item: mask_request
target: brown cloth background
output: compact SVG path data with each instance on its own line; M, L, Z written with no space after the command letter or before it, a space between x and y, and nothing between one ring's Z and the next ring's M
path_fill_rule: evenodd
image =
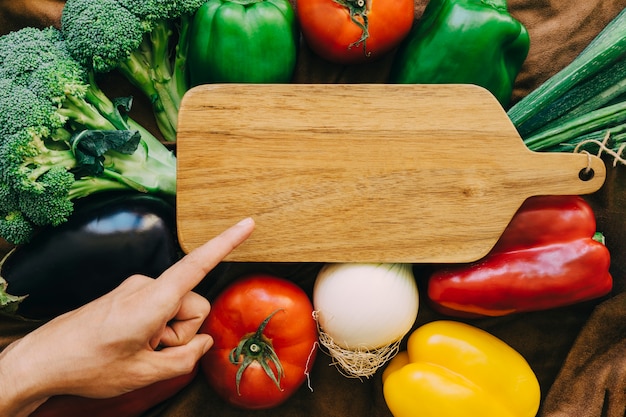
M626 297L624 293L626 273L626 176L626 166L613 167L607 160L608 174L606 184L595 194L586 197L595 209L599 230L604 232L612 258L611 270L615 283L613 292L602 299L554 310L489 319L474 320L469 322L487 330L506 341L526 358L538 377L542 390L541 417L623 417L626 409ZM349 379L340 375L324 354L320 354L311 373L311 390L305 385L285 404L272 410L252 412L234 409L217 398L200 375L183 391L151 412L145 417L232 417L252 415L293 417L298 416L342 417L349 416L390 416L382 396L380 374L365 380ZM522 97L570 62L606 24L626 6L626 0L592 0L580 2L565 0L509 0L509 9L514 16L526 25L531 37L530 53L516 83L514 101ZM300 53L297 71L293 81L297 83L344 83L385 82L393 54L379 61L357 66L341 66L325 62L311 53L303 43ZM28 25L43 26L57 23L63 0L0 0L0 34ZM0 349L40 324L0 318ZM273 266L274 272L286 275L310 291L316 269L315 265L299 266ZM199 287L209 298L232 277L246 270L259 270L260 265L237 265ZM443 317L434 313L422 302L416 326ZM135 101L135 118L141 122L154 124L140 98ZM113 76L107 86L110 90L125 89L125 85ZM415 0L416 20L420 17L427 0ZM419 279L420 266L415 267Z

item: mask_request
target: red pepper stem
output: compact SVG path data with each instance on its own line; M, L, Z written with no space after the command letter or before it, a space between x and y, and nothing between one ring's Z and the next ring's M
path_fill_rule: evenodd
M605 245L606 244L606 240L604 234L601 232L595 232L593 236L593 240L594 240Z
M229 357L231 363L239 366L236 376L237 395L241 395L240 390L240 385L243 374L249 365L255 362L259 363L264 371L281 391L280 380L284 374L284 370L271 342L263 333L270 320L278 311L283 311L279 309L273 312L266 318L262 322L254 333L245 335L240 341L237 347L232 350ZM273 363L276 370L275 373L269 363Z

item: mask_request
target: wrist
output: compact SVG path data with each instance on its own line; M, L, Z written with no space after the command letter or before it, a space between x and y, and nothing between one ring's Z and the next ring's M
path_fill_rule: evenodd
M40 382L37 376L41 374L35 369L31 365L33 361L29 360L27 356L21 354L21 341L20 339L7 347L4 351L0 352L0 414L4 417L26 417L49 398L44 387Z

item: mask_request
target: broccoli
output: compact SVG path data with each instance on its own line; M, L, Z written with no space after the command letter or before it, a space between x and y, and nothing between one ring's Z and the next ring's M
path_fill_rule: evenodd
M105 73L116 69L151 100L157 125L166 141L175 141L179 108L182 97L189 87L185 66L187 57L187 37L193 14L206 0L67 0L63 10L61 20L61 29L65 35L70 52L82 65L97 73Z
M9 184L5 183L4 181L0 181L0 235L9 242L17 244L27 242L35 234L35 228L32 222L28 221L19 209L16 196Z
M127 127L123 116L116 111L115 105L100 89L92 76L70 55L60 31L52 27L41 29L28 27L0 37L0 79L9 80L13 84L29 89L39 97L44 97L55 105L62 106L56 114L56 125L62 126L67 119L91 129L123 129ZM10 114L5 114L5 118L11 118L14 122L24 120L20 117L14 117ZM39 112L51 112L50 106L43 106Z
M68 52L61 31L51 27L44 29L26 28L0 36L0 237L14 244L27 243L40 226L57 226L65 222L72 213L74 200L99 192L121 189L175 195L176 173L176 157L160 141L127 115L132 100L122 98L111 101L98 86L88 70L80 65Z

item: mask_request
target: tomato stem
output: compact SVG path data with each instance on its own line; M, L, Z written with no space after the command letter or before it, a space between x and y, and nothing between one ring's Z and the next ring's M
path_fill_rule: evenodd
M280 309L273 312L260 324L255 333L244 336L240 341L237 347L232 350L229 356L230 363L239 366L236 376L237 393L241 396L240 389L240 384L244 371L254 362L258 362L268 376L274 382L278 389L282 391L280 384L280 380L284 374L284 370L271 342L263 333L270 320ZM272 369L271 364L273 364L276 371Z
M366 50L366 42L369 37L368 20L368 14L370 10L372 0L332 0L340 5L348 9L351 20L355 24L362 30L361 35L359 39L349 45L348 49L357 46L362 45L364 54L368 56L372 54Z

